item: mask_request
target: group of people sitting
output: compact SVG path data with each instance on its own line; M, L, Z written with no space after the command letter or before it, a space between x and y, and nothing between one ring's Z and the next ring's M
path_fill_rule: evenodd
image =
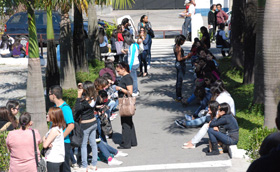
M211 148L207 154L208 155L216 155L220 154L218 147L218 143L221 145L233 145L238 143L238 134L239 130L237 122L235 118L235 106L234 101L231 96L226 90L223 83L220 78L220 73L218 69L218 65L213 54L208 49L207 45L200 40L196 38L190 53L185 56L184 51L181 46L183 45L186 39L184 35L178 35L175 39L174 52L176 59L175 67L177 71L176 94L175 100L186 106L198 99L200 101L200 105L192 115L185 114L185 120L175 120L175 124L181 128L194 127L202 127L192 140L185 143L182 148L186 149L195 148L197 144L208 131ZM183 79L185 74L186 68L185 60L190 59L192 65L195 78L195 88L194 93L187 99L182 98L182 91Z
M6 142L11 155L10 166L10 171L37 171L34 154L33 133L35 137L38 155L39 157L40 153L38 146L41 142L44 148L41 152L44 156L47 163L48 171L56 172L61 171L71 171L70 166L70 160L74 169L81 167L80 170L86 171L89 169L96 170L98 158L102 159L110 165L121 165L123 162L116 159L118 157L126 157L128 154L118 150L119 149L129 149L137 146L137 141L135 129L133 122L132 117L121 116L122 136L122 141L117 149L109 145L107 139L112 137L113 134L111 121L116 117L115 111L117 111L118 102L118 98L122 98L125 96L131 96L133 91L133 80L130 74L129 65L124 62L117 64L115 69L113 62L107 62L105 68L99 72L100 76L94 82L90 81L86 81L78 84L78 91L76 103L74 107L70 107L62 98L63 92L62 88L58 85L50 87L48 95L50 101L55 104L54 107L50 107L47 114L47 121L50 123L48 132L42 138L36 129L31 129L33 123L29 112L23 112L17 121L16 116L19 110L19 103L16 101L9 101L6 107L0 107L0 125L1 131L10 131L7 137ZM77 122L83 131L82 143L79 148L74 148L71 144L71 132L76 126ZM73 153L78 151L79 152L75 157ZM92 161L88 164L90 157ZM91 151L91 157L89 155Z
M21 41L19 37L16 37L15 39L7 34L3 34L0 41L0 57L13 57L17 58L20 57L24 57L28 54L27 50L29 49L25 47L21 44ZM27 45L28 47L28 44Z

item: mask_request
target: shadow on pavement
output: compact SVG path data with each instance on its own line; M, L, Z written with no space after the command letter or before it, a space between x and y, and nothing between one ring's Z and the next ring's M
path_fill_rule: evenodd
M122 134L118 133L119 132L114 132L112 137L112 141L116 144L121 144L122 138Z

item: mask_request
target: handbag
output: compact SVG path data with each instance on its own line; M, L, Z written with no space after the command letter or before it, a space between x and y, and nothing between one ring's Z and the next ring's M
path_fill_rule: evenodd
M150 38L154 38L155 37L154 32L152 29L153 28L150 28L147 33L152 37Z
M38 162L38 156L36 142L35 133L33 129L32 130L34 145L34 147L35 157L37 169L38 172L47 172L47 169L45 160L40 156L40 162Z
M115 42L116 52L117 52L116 55L120 55L123 54L121 50L123 49L123 41L117 41Z
M81 127L80 123L76 122L74 124L75 126L73 130L72 131L69 136L70 136L70 142L71 146L76 147L80 147L82 143L83 139L83 134L84 136L83 129Z
M136 97L133 97L130 95L127 97L125 94L123 98L119 98L119 113L121 117L129 117L134 115L136 110L136 106L135 105L136 101Z

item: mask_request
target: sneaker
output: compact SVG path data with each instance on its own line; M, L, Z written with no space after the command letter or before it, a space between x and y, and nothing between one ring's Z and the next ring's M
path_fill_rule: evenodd
M185 114L185 117L187 121L191 121L192 120L192 116L187 114Z
M78 170L79 169L79 165L76 163L74 164L72 164L73 171L74 170Z
M114 158L112 160L108 162L108 165L111 166L117 165L121 165L123 162L118 160Z
M175 124L179 127L182 128L186 128L185 124L183 120L175 120Z
M112 121L116 118L118 114L114 113L113 112L110 118L111 122Z
M96 138L96 143L99 143L101 140L101 138Z
M121 151L117 151L119 152L113 157L124 157L128 156L128 154Z
M97 171L97 167L92 165L90 165L89 164L88 169L95 171Z
M149 65L147 65L147 69L150 69L152 67Z
M132 93L132 96L135 97L139 96L140 95L138 91L137 93Z

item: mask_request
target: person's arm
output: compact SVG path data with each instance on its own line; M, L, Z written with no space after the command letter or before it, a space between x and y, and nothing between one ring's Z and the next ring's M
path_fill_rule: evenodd
M118 86L116 86L116 90L119 91L120 91L127 95L129 94L132 95L133 87L133 85L129 85L125 87L127 88L125 89Z
M67 125L67 126L63 134L64 134L64 138L67 137L74 128L75 124L74 126L74 121L72 111L69 106L67 106L63 107L63 109L64 119Z
M215 127L226 124L227 123L226 118L221 118L223 117L219 118L215 117L210 124L209 127Z
M64 134L64 138L67 137L74 128L74 123L72 123L68 124L68 126L66 128L66 129L63 134Z
M108 44L108 40L107 36L104 36L104 40L106 44L107 47Z
M51 144L59 134L60 134L58 130L54 129L52 129L49 134L47 138L46 139L44 135L43 140L43 147L45 148L52 147L50 146Z
M223 10L223 15L225 23L228 19L228 16Z
M176 47L176 50L175 50L177 53L177 60L180 61L191 58L191 57L193 54L191 51L187 56L181 57L181 47Z
M148 44L150 39L149 40L149 35L147 33L145 40L143 38L143 44L146 45Z

